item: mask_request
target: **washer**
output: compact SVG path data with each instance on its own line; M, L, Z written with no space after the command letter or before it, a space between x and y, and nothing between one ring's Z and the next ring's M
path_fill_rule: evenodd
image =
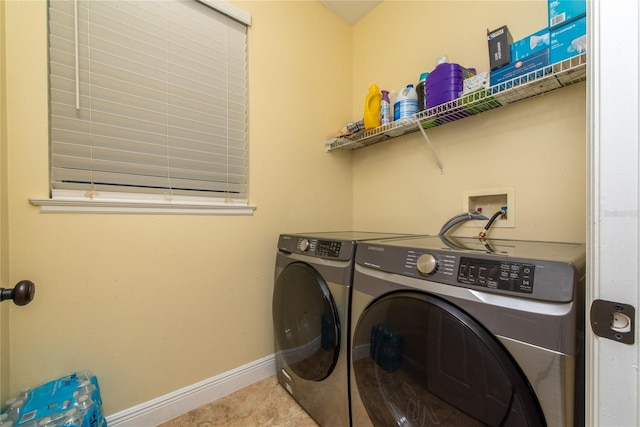
M356 246L358 241L398 237L398 234L345 231L280 235L276 260L273 300L273 318L277 375L279 382L321 426L350 426L350 419L348 383L348 349L351 287Z
M383 241L371 241L358 245L353 285L351 335L351 400L353 426L364 426L571 426L584 424L584 280L585 246L581 244L499 240L481 241L477 238L454 238L424 236Z

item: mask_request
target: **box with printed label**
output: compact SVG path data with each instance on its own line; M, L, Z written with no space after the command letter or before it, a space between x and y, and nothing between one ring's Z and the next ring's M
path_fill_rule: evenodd
M511 46L511 61L514 62L522 59L532 54L549 47L550 43L550 37L548 27L541 30L515 42Z
M540 77L551 71L549 52L549 48L547 48L528 56L523 59L508 65L497 70L491 71L490 82L493 92L499 91L524 82L528 81L529 78L535 78ZM506 85L495 88L493 86L506 82ZM507 82L517 78L520 77L520 79L513 82ZM529 76L528 73L534 73Z
M572 20L578 19L586 14L586 0L548 0L548 8L549 28L551 28L568 23Z
M490 85L490 72L486 71L487 72L482 72L464 79L463 84L463 90L462 94L467 94L475 91L481 89L488 89Z
M551 63L555 63L560 62L572 57L586 52L587 43L586 30L586 17L571 22L550 31L550 57Z
M493 31L488 31L487 35L490 64L490 69L493 70L505 66L511 62L510 46L513 41L511 34L507 26L505 25Z

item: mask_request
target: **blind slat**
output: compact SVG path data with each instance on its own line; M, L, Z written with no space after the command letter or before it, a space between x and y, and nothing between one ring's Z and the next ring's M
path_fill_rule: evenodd
M49 1L49 18L51 177L52 189L96 190L155 194L169 190L177 194L246 199L247 184L247 49L246 26L200 2L192 0L172 0L164 2L133 2L118 0L78 0L79 18L78 24L80 109L76 109L74 0Z

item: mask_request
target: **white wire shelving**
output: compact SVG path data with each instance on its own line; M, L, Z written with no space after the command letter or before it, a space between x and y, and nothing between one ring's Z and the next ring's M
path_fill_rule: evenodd
M419 131L423 134L442 171L443 167L431 145L425 130L487 111L550 92L567 86L586 81L586 53L568 59L530 72L496 85L464 95L454 100L417 113L407 118L366 131L344 137L331 138L326 144L326 152L340 149L347 150L355 150L407 134Z

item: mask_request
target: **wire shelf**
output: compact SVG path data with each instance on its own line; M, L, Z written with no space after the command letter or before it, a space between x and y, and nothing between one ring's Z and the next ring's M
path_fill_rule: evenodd
M332 138L326 144L326 151L340 149L355 150L390 139L418 131L422 128L426 129L438 126L526 99L542 95L560 88L586 81L586 53L568 59L528 73L485 89L478 90L451 101L417 113L407 118L366 131L344 137Z

